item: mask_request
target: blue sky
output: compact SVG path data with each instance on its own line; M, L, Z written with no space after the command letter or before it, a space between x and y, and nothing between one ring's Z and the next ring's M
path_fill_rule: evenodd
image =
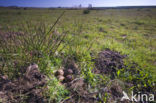
M14 6L12 5L27 7L59 7L57 6L66 7L71 7L81 4L83 6L88 6L86 5L91 4L95 7L101 7L118 6L135 6L152 5L156 5L156 0L0 0L0 6Z

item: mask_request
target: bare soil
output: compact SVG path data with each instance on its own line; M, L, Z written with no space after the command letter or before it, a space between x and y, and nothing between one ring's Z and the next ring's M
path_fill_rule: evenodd
M0 97L4 103L19 103L25 101L27 101L29 103L41 103L45 102L42 94L44 90L42 87L46 84L45 75L44 75L41 73L40 73L36 64L35 64L28 66L25 70L20 77L15 80L9 80L7 76L3 75L0 75Z

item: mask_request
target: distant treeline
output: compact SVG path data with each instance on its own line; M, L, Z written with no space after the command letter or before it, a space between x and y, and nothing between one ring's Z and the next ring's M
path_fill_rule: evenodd
M117 7L94 7L91 9L97 10L110 9L132 9L145 8L156 8L156 6L119 6Z

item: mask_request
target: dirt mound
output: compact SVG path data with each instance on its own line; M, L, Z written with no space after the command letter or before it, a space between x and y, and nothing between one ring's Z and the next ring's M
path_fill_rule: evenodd
M29 103L43 103L44 101L43 94L42 96L43 89L40 87L43 87L46 83L45 76L39 72L38 67L38 65L34 64L29 66L20 74L23 74L18 79L14 80L9 80L7 76L0 76L0 100L1 98L2 102L13 103L19 103L25 101Z
M77 78L75 79L71 82L66 84L66 87L70 90L71 94L69 99L66 100L62 103L78 103L76 102L85 103L97 103L99 101L98 98L94 97L99 93L89 93L88 90L87 84L85 82L82 78Z
M121 99L123 96L123 91L125 91L128 86L129 88L128 84L127 84L122 81L118 79L113 79L115 80L111 80L106 87L102 90L103 94L107 93L107 95L109 95L107 99L107 102L105 103L129 103L131 102L127 100L121 101Z
M88 87L85 81L81 78L78 78L74 80L66 85L67 88L69 89L71 93L70 98L62 102L63 103L104 103L104 101L103 99L99 98L99 94L101 94L101 96L106 97L108 98L105 101L107 103L130 103L130 101L125 101L127 100L121 101L121 99L123 96L123 90L125 90L125 83L119 80L115 79L116 80L111 80L109 84L105 87L101 87L101 90L100 90L96 92L89 92Z
M118 52L112 51L108 49L107 50L101 51L98 55L98 56L95 60L95 64L96 68L92 71L95 73L109 74L107 75L111 74L112 78L115 76L117 69L120 69L124 67L123 60L126 56L124 55L122 55Z

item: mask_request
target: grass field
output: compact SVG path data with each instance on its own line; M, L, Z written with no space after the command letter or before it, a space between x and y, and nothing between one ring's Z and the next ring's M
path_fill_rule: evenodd
M2 74L8 75L9 78L16 78L16 74L21 67L27 64L34 62L38 64L41 71L43 73L52 79L49 80L49 90L48 94L47 94L51 101L59 102L71 97L68 89L64 85L60 85L59 81L55 77L53 73L61 67L68 65L68 62L64 63L64 61L67 57L74 61L78 66L80 70L80 76L87 81L87 85L90 85L90 90L97 90L100 88L98 84L106 84L110 81L110 77L102 74L100 74L100 80L98 79L99 75L92 72L95 66L93 59L97 57L98 53L108 48L113 51L116 51L123 55L127 55L127 59L124 59L124 64L128 67L135 63L138 65L134 67L134 71L131 72L131 66L127 69L124 68L117 70L115 78L121 80L125 82L135 82L133 86L134 90L142 90L142 88L150 88L155 91L155 84L153 84L156 79L156 8L130 9L116 9L94 10L90 10L90 14L84 14L82 10L68 10L58 9L54 10L46 9L16 9L0 8L0 32L4 33L9 32L20 32L32 35L29 39L29 43L22 46L16 47L11 41L7 44L1 43L0 50L1 53L0 56L8 59L4 62L7 66L0 70ZM27 51L33 51L35 50L42 52L42 57L38 57L34 56L31 59L27 54L26 56ZM50 33L54 33L60 39L56 42L52 43L48 42L50 36L51 38ZM19 66L16 68L10 66L15 59L19 62ZM51 28L58 18L65 10L65 12L52 30L48 32ZM48 33L50 34L42 41L46 41L41 45L39 45L41 40L45 37L42 34L45 34ZM101 97L103 101L108 101L104 98L107 97L106 95ZM68 34L61 40L63 34ZM35 34L40 34L42 35L37 36ZM7 45L9 49L5 48ZM58 88L59 85L62 88ZM25 39L22 38L21 41Z

